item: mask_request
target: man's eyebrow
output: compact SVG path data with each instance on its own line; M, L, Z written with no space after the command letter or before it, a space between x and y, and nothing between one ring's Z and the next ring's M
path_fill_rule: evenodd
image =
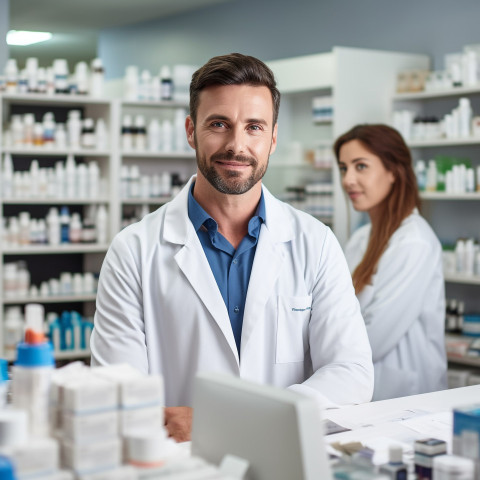
M205 122L209 122L215 120L221 120L228 121L229 117L219 114L212 114L207 117L206 116ZM245 123L256 123L264 125L268 124L266 120L259 118L250 118L246 119Z
M218 114L210 114L205 120L205 122L208 122L214 120L229 120L229 118L227 116Z

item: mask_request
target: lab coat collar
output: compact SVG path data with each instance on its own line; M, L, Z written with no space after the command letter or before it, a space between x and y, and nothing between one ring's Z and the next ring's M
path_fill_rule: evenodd
M192 182L196 180L196 175L193 175L185 186L175 198L170 203L166 205L165 223L163 232L165 240L172 243L180 244L186 244L188 240L192 235L196 235L195 230L188 216L188 195ZM292 218L286 205L275 198L263 184L262 187L265 201L266 215L266 221L264 225L270 233L272 239L279 243L287 242L293 238L295 234Z
M188 192L195 177L194 175L182 190L166 207L163 240L184 246L175 255L176 262L191 284L221 330L239 367L240 361L226 306L192 223L188 216ZM279 201L263 186L266 211L266 222L262 224L247 294L242 330L241 352L242 356L248 347L249 340L258 321L257 312L262 311L281 272L284 260L284 251L279 245L294 238L293 218L286 204Z

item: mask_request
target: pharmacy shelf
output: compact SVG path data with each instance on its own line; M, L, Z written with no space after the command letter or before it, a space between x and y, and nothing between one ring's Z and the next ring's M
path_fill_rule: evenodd
M22 255L45 254L49 255L54 254L88 253L106 252L108 249L108 244L67 244L56 246L46 245L29 245L14 247L4 247L2 253L4 255Z
M457 146L480 145L480 137L471 137L469 138L463 138L450 139L446 138L442 139L423 140L411 141L407 143L410 148L426 148L430 147L432 148L436 147L453 146Z
M450 194L443 192L421 192L420 195L421 199L426 200L480 200L480 192Z
M471 356L473 357L465 356L460 356L449 354L447 356L448 362L453 363L469 366L476 367L480 367L480 357Z
M170 196L162 196L160 197L156 197L138 198L128 199L122 200L122 205L143 205L148 204L152 205L163 204L168 202L173 198Z
M2 202L5 205L55 205L59 204L66 205L73 205L96 204L106 204L110 202L109 198L105 197L101 197L97 198L85 198L81 199L63 198L50 198L46 199L32 198L19 198L3 199Z
M49 157L56 156L64 157L71 154L77 157L106 157L110 155L110 150L82 149L68 149L46 148L34 148L36 147L29 148L7 147L3 147L2 149L4 153L8 153L19 156L45 156Z
M124 158L129 158L146 159L150 158L155 159L187 159L191 160L196 158L194 151L188 152L161 152L139 151L125 151L120 154Z
M414 100L420 100L432 98L438 98L451 96L455 97L456 96L469 95L480 94L480 85L476 86L470 87L460 87L430 91L412 92L400 93L393 95L393 101Z
M53 295L46 297L43 296L29 297L20 296L16 297L4 297L3 303L6 305L8 304L12 305L32 303L48 304L53 303L75 303L92 302L96 300L96 294L85 294L83 295Z
M168 101L164 100L160 101L144 100L137 100L133 101L127 100L122 100L121 103L122 107L141 108L141 107L158 108L189 108L189 103L182 101L173 101L175 100Z
M76 105L80 106L87 105L110 105L111 101L110 99L102 98L96 98L84 95L52 94L54 95L29 93L21 94L9 94L3 93L1 98L12 103L19 104L38 105L51 104L60 105Z
M444 276L445 281L449 283L467 284L476 285L480 285L480 276L476 275L471 275L453 274L449 274Z
M64 351L54 351L54 360L64 360L85 359L91 357L91 350L66 350ZM7 361L12 362L16 360L16 354L7 354L5 357Z

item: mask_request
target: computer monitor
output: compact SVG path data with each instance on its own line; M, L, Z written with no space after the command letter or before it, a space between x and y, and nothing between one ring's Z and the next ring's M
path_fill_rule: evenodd
M192 454L200 456L215 464L219 464L225 455L230 454L248 460L250 464L246 479L253 480L330 480L331 475L323 437L323 430L319 406L313 399L284 389L258 384L222 374L204 374L198 375L195 380L192 435Z

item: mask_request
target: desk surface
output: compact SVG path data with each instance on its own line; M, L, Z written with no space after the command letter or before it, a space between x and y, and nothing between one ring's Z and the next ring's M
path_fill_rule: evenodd
M354 417L361 418L369 421L379 415L388 414L407 409L418 409L427 410L433 413L444 411L457 407L467 406L475 403L480 404L480 385L471 386L403 397L357 405L345 406L338 409L333 409L324 411L324 417L341 424L343 419L350 419Z
M375 451L374 463L379 464L388 462L388 445L397 444L402 446L407 463L412 463L414 442L421 438L432 437L441 439L447 442L448 450L451 451L453 417L452 408L480 404L480 385L472 386L369 403L342 407L338 409L327 410L323 411L323 417L351 430L325 436L327 444L340 443L359 442Z

